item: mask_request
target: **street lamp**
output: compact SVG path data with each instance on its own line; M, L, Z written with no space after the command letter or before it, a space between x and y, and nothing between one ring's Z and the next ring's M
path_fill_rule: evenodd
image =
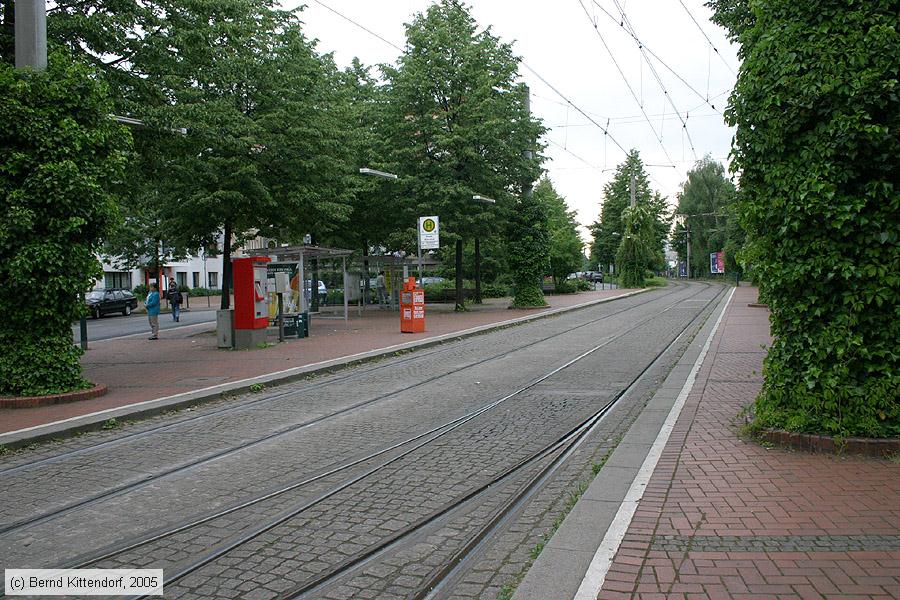
M359 169L359 174L395 181L399 180L399 176L395 174L379 170L364 167ZM369 289L369 282L368 261L364 260L364 271L363 275L365 279L364 286L365 295L368 297ZM422 279L422 266L421 251L419 248L418 255L419 264L418 266L420 286ZM417 246L419 245L418 234L417 235Z
M399 176L395 174L373 169L369 168L360 168L359 171L360 174L378 177L393 180L398 180Z
M497 200L479 195L473 195L472 198L473 201L486 204L495 204Z

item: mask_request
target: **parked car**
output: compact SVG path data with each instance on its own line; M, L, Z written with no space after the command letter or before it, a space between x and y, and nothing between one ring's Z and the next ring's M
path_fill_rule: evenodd
M85 297L85 302L91 316L96 319L101 317L106 314L115 313L120 313L125 316L130 315L133 310L137 308L138 302L134 295L129 291L118 289L102 289L89 292Z
M596 271L588 271L583 274L583 278L588 281L596 283L603 283L603 273Z

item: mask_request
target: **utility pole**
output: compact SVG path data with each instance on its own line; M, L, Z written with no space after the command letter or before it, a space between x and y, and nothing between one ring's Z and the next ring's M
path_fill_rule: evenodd
M14 28L15 42L15 60L16 68L30 67L38 71L46 70L47 64L46 6L44 0L15 0L15 24Z
M690 279L691 275L690 250L691 243L690 236L690 227L689 222L685 219L686 245L686 251L687 267L686 271L687 279Z
M633 208L636 206L636 179L633 173L630 180L630 207Z

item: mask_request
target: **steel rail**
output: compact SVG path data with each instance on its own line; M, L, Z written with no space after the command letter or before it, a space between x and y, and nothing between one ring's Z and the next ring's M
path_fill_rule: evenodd
M474 411L441 426L442 431L406 450L402 453L347 480L302 505L292 508L244 533L237 535L177 570L173 573L167 568L167 586L196 571L208 564L327 499L398 461L456 429L475 418L529 389L600 349L625 336L686 300L680 299L657 313L612 336L559 367L533 380L517 390ZM331 577L338 575L341 571L352 566L342 563L329 571ZM708 285L686 299L692 298L707 290ZM439 511L442 515L453 508L445 508ZM358 557L350 560L354 563L364 559ZM496 485L496 479L485 486ZM418 528L425 526L419 523ZM541 452L547 451L546 446Z
M185 473L212 462L272 440L313 426L355 410L403 393L473 367L480 366L487 362L504 358L511 354L595 323L659 300L666 299L664 295L613 312L596 319L550 335L484 359L477 360L456 369L451 372L433 376L397 390L345 407L341 409L240 444L226 448L212 454L154 474L150 474L138 480L110 488L101 493L90 496L38 515L0 526L0 536L8 535L40 524L62 516L80 508L145 487L163 478L178 474ZM287 393L298 393L297 389Z

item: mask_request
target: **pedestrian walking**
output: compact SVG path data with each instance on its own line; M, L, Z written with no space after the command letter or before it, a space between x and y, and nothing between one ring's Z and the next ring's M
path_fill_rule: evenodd
M151 283L149 292L145 301L151 332L150 340L158 340L158 335L159 327L160 297L157 284Z
M167 297L172 309L173 320L177 323L180 319L180 307L182 300L182 295L174 278L170 278Z
M388 301L386 287L385 273L383 270L378 273L376 280L376 290L378 303L380 308L384 309L388 308Z

